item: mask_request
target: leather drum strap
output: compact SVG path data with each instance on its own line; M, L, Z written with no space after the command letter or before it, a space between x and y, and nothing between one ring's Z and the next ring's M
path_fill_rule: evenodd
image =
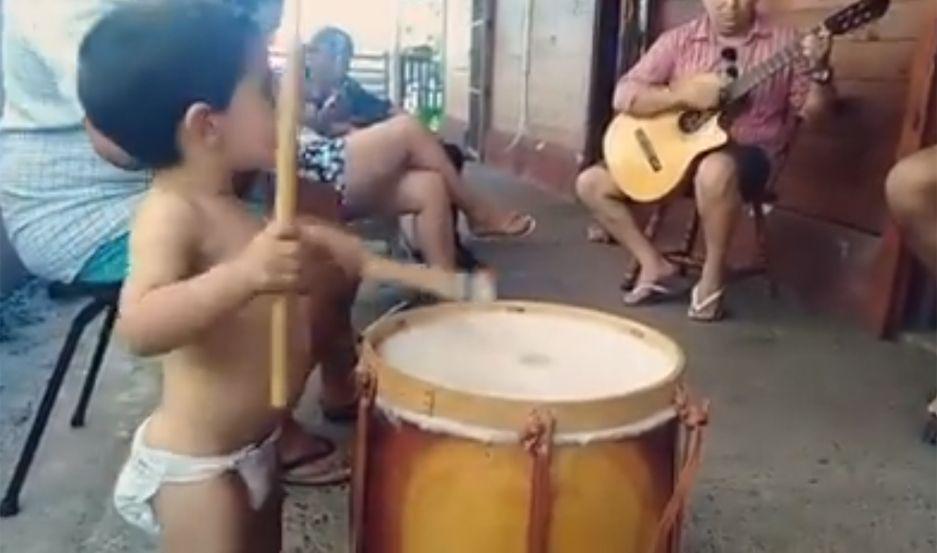
M528 526L528 553L547 553L548 549L552 503L552 489L550 475L552 461L555 426L555 420L550 414L533 411L528 425L523 434L523 446L532 458L531 495L530 500Z
M673 493L662 513L649 553L659 553L661 545L667 542L668 537L672 535L671 552L680 552L680 524L701 463L702 454L703 432L709 417L709 400L697 401L691 398L683 388L679 388L675 400L679 423L682 427L684 440L683 455L683 463L676 481Z
M361 393L358 408L356 428L354 458L354 466L352 482L351 515L350 531L351 551L355 553L363 553L365 549L364 538L364 518L366 498L366 478L368 467L368 446L370 425L372 421L374 401L377 387L376 379L371 373L365 372L360 375L360 385Z

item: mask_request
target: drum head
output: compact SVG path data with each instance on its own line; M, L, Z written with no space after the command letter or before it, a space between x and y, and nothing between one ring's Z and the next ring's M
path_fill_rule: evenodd
M674 344L658 332L623 319L585 310L538 304L495 304L485 307L457 306L404 315L395 330L373 344L376 353L387 365L415 379L475 396L530 402L552 402L589 401L626 396L676 378L683 365L682 355Z

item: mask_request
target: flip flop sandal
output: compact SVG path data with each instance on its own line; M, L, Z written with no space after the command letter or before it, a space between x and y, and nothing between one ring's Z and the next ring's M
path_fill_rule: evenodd
M720 288L701 301L698 298L698 289L695 285L691 291L691 300L687 315L691 320L699 322L717 322L725 318L726 312L722 304L722 302L725 292L725 288Z
M586 236L588 242L600 244L615 244L616 242L609 233L597 224L593 223L587 227Z
M351 471L350 464L338 450L332 441L322 437L318 437L325 444L323 451L302 455L291 461L281 464L282 474L280 481L284 486L305 487L320 487L337 485L346 482L350 479ZM318 470L308 470L308 467L318 466Z
M922 434L922 441L923 441L932 445L937 445L937 397L935 397L929 404L927 408L927 419Z
M526 215L516 214L514 220L522 222L517 230L509 232L503 231L492 231L478 232L472 231L472 235L478 240L484 241L502 239L516 239L526 237L533 233L537 225L536 219L530 215Z
M623 293L622 300L625 305L633 307L656 304L667 301L679 298L687 292L688 286L684 278L677 275L671 275L657 281L639 283L629 290Z

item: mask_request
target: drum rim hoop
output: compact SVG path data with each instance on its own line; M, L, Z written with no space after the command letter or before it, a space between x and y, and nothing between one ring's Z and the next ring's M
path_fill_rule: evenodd
M423 416L438 417L472 426L512 431L524 426L534 410L549 412L557 420L557 432L563 434L599 431L636 424L672 406L685 371L685 357L681 348L670 338L657 330L632 320L597 310L546 302L520 301L499 301L488 304L443 304L416 309L383 317L368 327L364 334L361 356L362 367L373 375L377 382L377 394L385 404ZM669 372L659 381L622 394L595 399L551 401L537 401L477 395L422 380L390 365L376 352L382 342L404 327L468 310L479 310L560 314L582 317L603 324L615 326L663 351L675 361Z
M374 407L384 416L395 424L400 421L416 427L423 431L495 445L507 445L520 443L525 437L522 429L510 430L489 428L438 417L425 415L390 405L378 398ZM571 445L583 446L598 442L608 442L635 438L653 431L677 418L677 410L673 407L668 407L640 421L624 425L591 431L582 431L554 434L553 443L560 446Z

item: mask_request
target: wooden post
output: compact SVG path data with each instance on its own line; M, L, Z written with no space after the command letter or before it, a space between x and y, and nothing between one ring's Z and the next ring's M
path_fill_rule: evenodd
M300 0L289 0L286 12L293 15L293 29L284 72L281 78L278 101L275 217L278 222L288 224L294 222L297 202L297 139L302 101L303 67L302 45L299 32L300 12ZM271 334L271 405L276 408L286 408L289 396L289 325L291 306L294 302L291 293L275 297L272 307Z

